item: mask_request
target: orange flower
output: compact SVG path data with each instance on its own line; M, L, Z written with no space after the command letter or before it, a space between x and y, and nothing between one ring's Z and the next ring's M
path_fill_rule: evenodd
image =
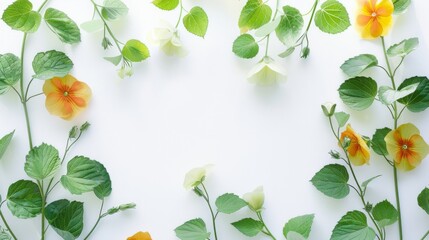
M419 130L412 123L408 123L400 126L395 130L393 130L386 135L385 139L387 150L389 154L394 160L396 167L402 170L407 171L411 170L418 166L421 162L427 155L429 152L429 146L420 135Z
M127 240L152 240L152 239L149 233L147 232L142 232L140 231L138 232L134 235L130 237L127 238Z
M73 118L79 114L82 110L86 108L91 97L91 90L87 84L79 81L71 75L67 75L63 77L55 77L44 82L43 91L46 96L46 100L45 104L48 111L52 114L60 117L64 119L69 120Z
M354 131L348 123L346 130L346 131L342 132L340 138L341 144L344 144L345 140L345 138L348 138L350 142L349 146L348 146L347 150L351 163L357 166L359 166L368 163L370 158L370 153L368 145L366 143L361 136Z
M361 33L362 38L371 39L386 35L392 24L392 15L394 10L394 6L391 0L358 0L359 4L359 9L356 22L359 30Z

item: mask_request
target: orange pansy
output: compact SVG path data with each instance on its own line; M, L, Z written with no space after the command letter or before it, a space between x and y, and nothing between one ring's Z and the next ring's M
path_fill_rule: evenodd
M43 91L46 96L46 100L45 104L48 111L52 114L60 117L64 119L69 120L73 118L79 114L82 110L86 108L91 97L91 90L87 84L79 81L71 75L69 74L63 77L55 77L44 82Z
M341 137L340 138L341 144L344 144L345 140L345 138L348 138L350 142L349 147L348 145L347 150L351 163L357 166L359 166L368 163L370 159L370 151L368 146L361 136L354 131L351 127L349 123L345 131L341 133Z
M142 232L140 231L138 232L132 236L127 238L127 240L152 240L152 239L149 233L147 232Z
M388 133L385 138L386 146L387 150L389 154L394 160L395 166L400 169L406 171L412 170L420 164L422 160L426 157L429 152L429 146L420 135L419 130L412 123L408 123L400 126L396 129Z
M362 38L371 39L386 35L390 28L392 24L392 15L394 10L394 6L391 0L358 0L359 6L358 15L357 13L356 23L361 34Z

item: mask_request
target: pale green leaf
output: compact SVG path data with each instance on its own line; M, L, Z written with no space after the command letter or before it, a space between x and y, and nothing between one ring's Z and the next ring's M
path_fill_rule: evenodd
M53 176L61 166L61 161L58 150L53 147L52 145L43 144L42 145L32 148L26 157L26 161L25 164L24 169L28 176L34 179L39 180L43 180Z
M334 116L337 122L339 127L344 127L345 125L348 121L350 117L350 114L348 114L344 112L336 112L335 111Z
M384 201L377 203L372 210L372 213L374 218L378 223L380 227L384 227L395 223L398 219L399 214L395 207L389 202L389 201L385 200Z
M263 223L260 221L250 218L246 218L233 223L231 223L231 224L244 235L249 237L253 237L259 234L263 229Z
M104 27L104 22L100 19L96 19L94 20L88 21L81 24L80 27L85 31L89 33L91 33L99 31L103 29Z
M107 20L114 20L119 18L127 14L129 9L128 8L121 0L105 0L101 11L102 15L103 18Z
M104 59L110 62L116 66L120 63L123 57L121 56L123 55L117 55L119 56L109 57L104 57Z
M2 158L8 147L13 137L15 131L13 131L8 134L4 136L0 139L0 159Z
M272 12L271 8L262 1L260 0L248 0L246 4L243 8L240 15L238 24L241 32L246 32L253 29L256 29L269 22L271 18Z
M33 69L35 73L32 77L43 80L50 79L54 77L63 77L68 74L73 67L73 63L69 57L65 53L54 50L50 50L50 51L38 53L35 57L32 63Z
M124 58L132 62L140 62L146 59L150 56L149 50L145 44L138 40L134 39L127 41L122 50L122 54Z
M297 239L300 237L305 240L309 237L311 231L312 223L313 225L314 214L307 214L309 215L304 215L292 218L286 223L283 229L283 234L286 238L288 240L292 240Z
M335 227L332 233L330 240L343 240L347 239L360 240L374 240L376 237L374 230L368 226L367 221L365 214L359 211L352 211L349 212L341 218Z
M259 50L259 46L253 36L249 34L241 34L234 42L232 51L238 56L242 58L246 58L247 59L255 57L258 54Z
M20 80L21 76L21 71L22 71L20 59L16 56L14 54L8 53L7 54L1 55L0 56L0 94L2 94L8 91L10 87L17 83Z
M257 29L256 28L255 35L255 36L261 38L266 36L273 32L278 27L281 20L281 18L279 17L271 21Z
M377 85L376 81L371 78L363 77L356 77L351 79L347 80L340 86L339 90L340 97L344 103L352 109L360 111L365 109L372 105L373 101L374 101L377 94Z
M65 240L73 240L78 238L81 233L83 229L83 214L84 210L82 202L73 201L71 202L65 199L61 199L51 203L46 207L46 218L53 229Z
M356 56L345 61L340 67L343 71L346 74L350 77L354 77L358 75L367 69L378 65L378 61L376 57L374 55L368 54L362 54L357 56Z
M404 57L416 49L419 44L419 42L418 38L411 38L402 41L399 43L392 45L387 51L387 55L390 57L396 57L394 56Z
M350 23L349 17L346 9L339 1L335 0L327 0L321 5L320 9L316 12L315 17L315 23L318 28L322 31L326 33L335 34L345 31L351 24Z
M27 0L18 0L13 3L7 7L2 16L3 21L9 26L13 29L18 30L25 32L31 33L32 32L36 32L40 25L41 19L41 15L37 12L33 10L33 6L31 2Z
M236 195L231 193L227 193L220 196L216 199L215 204L218 209L218 211L223 213L230 214L236 212L247 205L247 203L242 199Z
M7 197L7 205L9 209L13 215L19 218L26 219L35 217L41 213L42 207L42 197L40 193L39 188L37 184L31 181L27 180L20 180L10 185L8 190Z
M204 37L207 31L208 25L208 17L205 11L200 7L193 7L189 12L188 14L184 16L183 21L183 23L186 29L191 33L201 37Z
M163 10L168 10L166 11L174 10L179 4L179 0L154 0L152 3L157 7Z
M52 8L48 8L45 13L44 18L46 22L49 27L59 38L62 42L71 44L81 42L81 37L80 30L76 23L63 12L59 10Z
M414 83L416 84L409 85L405 87L400 90L395 90L388 86L382 86L380 87L378 92L379 98L382 103L386 105L390 105L397 101L399 99L407 96L415 92L419 84L420 83Z
M428 215L429 213L429 188L424 188L420 194L419 194L417 199L419 207L420 206Z
M399 91L417 83L419 84L416 90L412 93L403 98L399 99L398 102L407 106L407 109L413 112L419 112L423 111L429 107L429 79L426 77L421 77L415 76L417 77L412 77L407 79L402 82L398 88Z
M382 176L380 175L376 175L378 176L375 176L364 181L364 183L363 181L361 185L364 193L365 193L368 186L372 181Z
M293 7L289 6L284 6L283 9L284 15L281 16L281 21L276 30L276 34L280 41L284 44L288 46L293 45L301 32L304 24L304 20L299 10Z
M290 55L294 52L295 48L296 47L289 47L289 48L285 50L285 51L278 55L279 57L284 58L288 57Z
M311 180L312 184L321 192L327 196L337 199L340 199L345 197L349 194L350 190L348 183L349 177L347 170L343 165L337 164L331 164L325 166L318 172L314 176Z
M394 8L394 12L395 14L399 14L405 12L411 3L411 0L393 0Z
M196 219L190 220L178 227L174 230L176 234L177 237L182 240L205 240L209 238L211 233L207 232L206 225L202 219L198 218Z

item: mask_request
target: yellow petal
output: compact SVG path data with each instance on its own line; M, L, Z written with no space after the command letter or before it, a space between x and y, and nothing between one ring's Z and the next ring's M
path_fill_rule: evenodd
M127 238L127 240L152 240L152 239L149 233L147 232L142 232L140 231L138 232L132 236Z

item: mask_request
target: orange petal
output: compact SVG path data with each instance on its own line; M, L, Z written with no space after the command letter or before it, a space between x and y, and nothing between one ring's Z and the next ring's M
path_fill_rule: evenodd
M132 236L127 238L127 240L152 240L152 239L149 233L147 232L140 232L142 231L138 232Z
M372 17L367 15L358 15L357 20L357 24L361 26L365 26L366 25L371 21Z
M371 36L375 38L381 36L383 32L383 26L379 23L377 19L375 19L372 23L370 29Z

